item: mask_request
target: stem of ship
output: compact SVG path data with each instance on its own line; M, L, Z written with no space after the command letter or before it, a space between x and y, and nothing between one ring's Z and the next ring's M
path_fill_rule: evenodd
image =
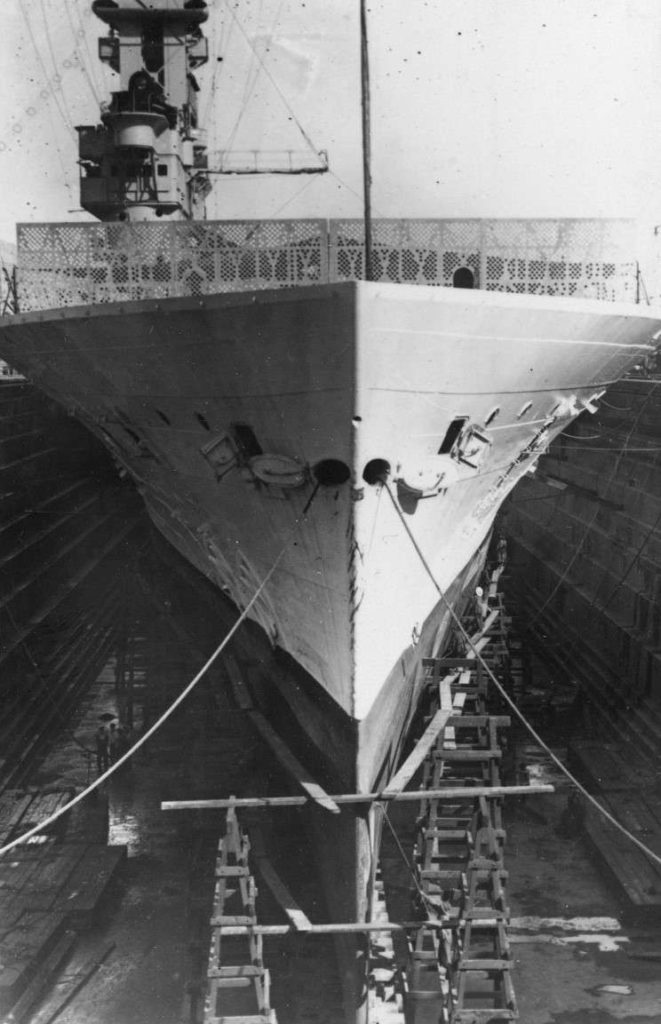
M365 258L365 279L369 281L373 280L372 223L371 204L371 134L369 60L367 33L367 17L366 0L361 0L360 15L361 57L361 80L363 155L364 230Z
M362 136L363 148L363 182L365 281L372 281L374 277L371 195L372 178L371 171L371 115L368 37L367 32L367 0L360 0L361 79ZM355 833L358 885L358 902L356 908L358 919L368 920L376 873L383 815L381 806L372 805L364 817L358 815L355 820ZM367 966L369 953L369 943L366 936L358 937L354 944L348 943L349 936L344 936L343 956L340 952L340 964L353 956L354 972L352 998L350 985L345 984L345 1011L349 1020L350 1009L349 1002L353 997L356 1024L368 1024ZM363 860L365 849L369 849L369 860Z

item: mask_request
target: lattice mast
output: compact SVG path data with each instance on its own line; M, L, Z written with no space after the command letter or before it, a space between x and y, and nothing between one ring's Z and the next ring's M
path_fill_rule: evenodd
M167 219L175 220L204 218L204 200L211 187L207 174L207 154L198 127L197 96L199 89L193 71L208 60L208 45L200 26L209 17L205 0L93 0L93 12L109 26L109 35L99 40L99 58L119 74L119 88L101 108L101 125L78 127L82 207L102 221Z

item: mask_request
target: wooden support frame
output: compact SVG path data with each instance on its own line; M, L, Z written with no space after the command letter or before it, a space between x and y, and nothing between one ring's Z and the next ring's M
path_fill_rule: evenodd
M216 881L214 893L204 1014L204 1024L218 1024L224 1022L252 1024L257 1021L278 1024L275 1012L270 1006L270 973L263 963L263 938L252 930L257 924L256 909L257 887L250 871L249 858L251 844L247 835L241 831L232 801L226 816L226 831L219 841L215 869ZM236 996L241 989L242 1016L224 1017L218 1007L229 990L233 990ZM230 962L226 962L226 944L231 946Z

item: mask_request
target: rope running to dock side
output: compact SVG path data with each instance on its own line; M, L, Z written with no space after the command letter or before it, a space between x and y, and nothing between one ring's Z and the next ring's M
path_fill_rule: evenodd
M383 485L387 491L395 509L413 546L441 599L450 613L467 643L502 697L533 738L548 755L553 762L593 807L619 831L635 845L650 859L661 867L661 857L642 842L611 814L578 780L542 739L499 681L465 629L460 619L438 583L426 559L410 529L388 484L384 480Z
M114 774L137 750L143 746L166 721L193 690L225 648L247 616L276 570L284 555L294 534L292 531L292 536L280 552L270 569L257 588L253 596L246 606L233 626L194 677L151 727L139 738L135 744L92 783L59 809L51 816L11 842L0 848L0 857L48 827L88 796Z

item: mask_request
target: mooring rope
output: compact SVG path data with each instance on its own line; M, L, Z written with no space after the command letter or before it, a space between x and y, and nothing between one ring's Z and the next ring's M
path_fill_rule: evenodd
M25 833L0 848L0 857L46 829L88 796L105 782L155 734L189 695L223 651L246 618L279 565L289 545L289 540L278 555L270 569L257 588L254 594L230 630L194 677L149 729L137 740L135 744L120 757L92 783L46 819L36 825Z
M387 491L402 524L412 544L441 599L450 613L467 643L502 697L536 742L548 755L553 762L593 807L621 833L642 851L650 859L661 867L661 857L642 842L607 810L578 780L542 739L497 678L464 627L460 619L437 581L429 564L419 546L386 480L382 484Z

